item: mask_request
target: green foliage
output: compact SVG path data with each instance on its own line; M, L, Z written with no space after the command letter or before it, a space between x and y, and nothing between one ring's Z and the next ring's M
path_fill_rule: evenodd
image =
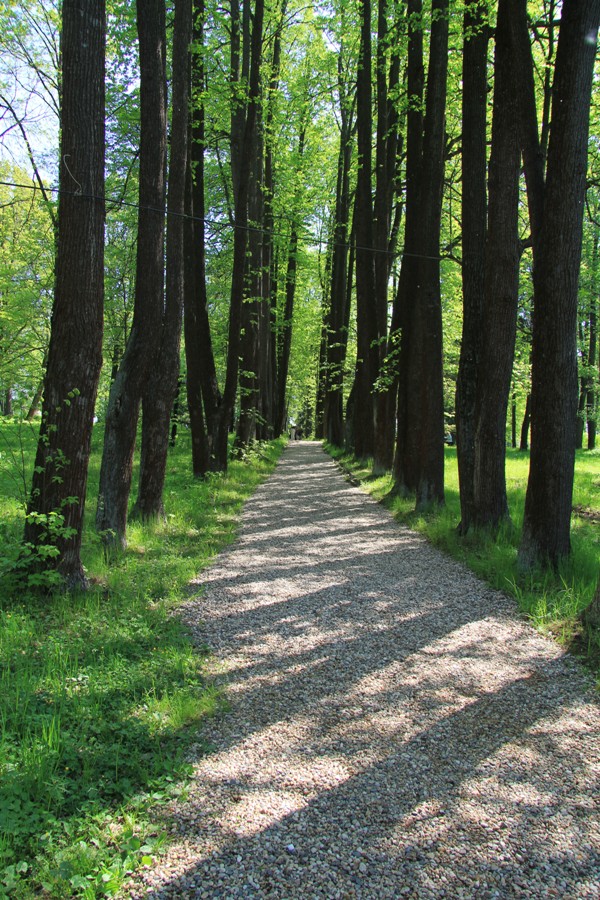
M100 540L91 529L85 532L83 554L92 586L85 594L52 593L41 596L22 582L12 592L6 582L0 596L0 897L114 897L131 871L152 861L165 841L165 833L154 824L150 810L184 789L189 767L185 755L191 744L201 747L201 721L222 709L224 700L205 674L205 656L193 646L171 609L188 593L189 582L209 563L219 549L233 538L241 504L273 467L283 442L256 446L243 461L233 461L227 474L194 481L189 475L189 442L184 431L171 455L165 495L167 522L132 526L128 549L109 567ZM0 468L1 549L16 543L23 529L23 508L15 494L14 481L6 466ZM17 438L17 424L3 426L13 447L22 442L24 460L32 461L36 437L26 432ZM89 493L96 495L101 434L95 434Z
M14 406L21 408L29 403L42 377L42 366L49 335L50 316L53 284L53 235L51 221L28 175L20 168L0 162L0 181L8 183L0 185L0 205L2 212L0 219L0 393L4 402L7 391L11 390ZM13 182L23 187L10 187Z

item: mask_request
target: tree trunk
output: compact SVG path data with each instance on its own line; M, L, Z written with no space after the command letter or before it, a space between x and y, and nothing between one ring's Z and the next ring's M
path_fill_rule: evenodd
M259 356L263 349L260 345L259 320L263 281L263 233L262 228L264 208L263 197L263 156L262 123L259 109L257 128L251 151L251 166L248 205L249 227L247 239L245 284L241 318L239 393L240 412L234 446L238 455L243 455L244 450L257 438L257 420L259 396Z
M226 379L222 402L216 417L214 452L214 467L225 472L227 467L229 430L234 409L238 380L241 321L241 314L244 291L248 217L248 198L250 179L250 151L253 144L259 98L259 81L264 9L264 0L256 0L253 22L250 73L248 99L239 165L238 182L235 200L235 223L230 306Z
M140 178L135 298L132 327L118 373L111 388L107 411L96 521L96 526L109 546L125 547L127 516L140 402L149 374L155 366L160 340L163 309L163 270L166 148L167 134L165 6L162 0L137 0L137 22L140 56Z
M494 99L491 154L489 166L489 205L485 255L485 277L481 356L476 388L473 500L470 523L478 527L497 528L503 519L509 516L505 475L506 437L507 414L516 335L519 271L518 221L520 152L517 128L516 94L512 74L512 62L508 21L510 12L507 0L500 0L497 20L494 78Z
M462 209L462 250L463 318L461 348L456 390L456 430L461 512L459 533L466 534L470 527L474 502L475 437L475 404L477 377L480 368L485 274L485 237L487 221L486 172L487 164L487 60L489 33L483 7L478 3L471 3L466 7L463 25L464 40L463 48Z
M348 281L349 222L351 205L350 174L352 151L351 137L353 129L353 117L344 98L340 65L339 78L339 88L342 99L340 106L341 123L336 186L336 198L332 233L333 239L331 253L329 327L327 331L327 349L326 353L328 378L323 403L323 436L335 446L344 446L343 399L344 367L346 357L348 318L349 314L347 285Z
M393 414L397 384L394 360L393 343L388 343L388 298L390 274L397 232L392 227L392 216L398 183L398 159L400 142L398 130L398 116L396 102L389 99L397 94L400 70L398 41L389 41L386 0L379 0L376 76L377 133L376 138L376 185L374 203L374 239L375 299L378 349L377 376L385 376L374 397L374 440L373 469L376 474L388 471L392 468L395 433L395 420ZM387 56L391 56L388 67Z
M291 350L293 318L293 313L296 285L298 238L298 234L295 224L293 222L289 240L285 287L285 305L277 361L277 393L278 403L276 417L276 427L275 436L277 437L285 430L287 417L286 388Z
M168 186L166 252L166 299L161 331L161 339L156 364L150 373L142 397L142 436L138 495L134 510L143 522L164 516L163 493L168 451L171 413L177 392L180 360L180 349L184 288L184 223L188 142L188 117L190 77L190 46L192 35L192 15L191 0L175 0L173 43L171 145Z
M104 222L105 96L105 51L106 17L104 0L64 0L62 7L62 74L58 233L54 302L41 424L24 537L32 545L55 544L60 554L50 562L71 586L86 584L80 557L82 529L95 401L102 359ZM64 528L53 534L45 517L55 512L64 517Z
M444 129L448 54L448 0L433 0L425 121L416 233L419 256L415 261L414 301L404 316L400 355L399 409L397 458L399 491L414 490L416 494L416 509L422 509L432 503L444 503L444 422L442 356L442 326L440 280L440 244L441 210L444 168L445 133Z
M201 222L197 221L193 199L191 158L193 153L193 144L189 152L186 182L187 186L187 216L185 224L184 323L184 344L186 363L186 389L187 403L190 425L192 460L192 473L195 478L200 478L208 472L210 467L210 448L203 407L202 377L201 332L199 307L201 303L201 290L197 285L197 257L203 250L203 242L199 247L196 238L196 230L199 225L204 238L203 214Z
M597 366L598 356L598 300L595 294L591 297L590 306L588 363L591 372ZM587 449L591 450L595 449L596 438L597 418L598 413L596 403L594 383L593 377L590 377L590 382L586 400L587 440Z
M587 149L592 81L600 10L600 0L566 0L563 4L553 89L552 120L541 226L533 235L534 265L534 299L532 357L532 447L519 561L525 569L540 563L556 566L570 551L570 525L575 453L575 422L577 399L577 303L587 165Z
M529 433L531 413L531 396L528 392L526 399L526 404L520 436L520 440L519 449L522 451L527 451L529 447Z
M205 87L203 57L204 39L203 34L204 0L195 0L193 7L194 17L193 29L194 47L192 54L192 83L194 94L190 115L191 130L189 152L188 193L188 214L193 218L186 220L186 271L184 281L184 321L186 372L186 387L192 445L192 469L194 477L201 477L211 468L211 450L216 416L221 400L216 371L207 306L206 277L205 198L204 158L205 152L205 116L203 94Z
M419 200L421 169L423 153L423 106L425 83L423 53L422 0L408 0L408 35L407 90L408 96L406 152L405 236L395 307L395 320L392 324L392 338L400 332L401 337L399 349L396 450L393 468L395 490L404 493L415 493L418 480L417 470L409 469L410 459L404 451L407 410L407 396L405 386L409 323L415 301L418 256L420 252L418 231L420 208Z
M379 348L377 344L377 311L376 306L371 162L372 156L371 23L371 6L369 0L359 2L361 38L357 76L357 126L358 166L355 205L356 239L357 364L356 369L355 416L355 452L358 457L372 456L374 448L374 418L373 387L378 374Z

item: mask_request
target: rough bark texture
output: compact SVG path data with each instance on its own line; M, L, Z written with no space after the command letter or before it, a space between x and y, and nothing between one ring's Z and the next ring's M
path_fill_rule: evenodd
M575 450L575 421L577 401L577 301L586 177L591 88L600 11L600 0L568 0L563 5L553 90L552 117L541 228L534 235L534 300L532 358L532 447L521 544L519 555L521 565L526 568L541 562L554 565L570 552L570 526Z
M161 0L137 0L137 22L140 57L140 178L135 300L132 327L118 373L111 388L107 411L96 521L96 525L108 544L124 547L126 542L126 524L139 410L142 395L149 373L155 364L160 340L163 309L164 222L166 182L165 178L167 137L165 5Z
M192 81L193 101L191 109L191 127L188 174L188 213L193 218L186 220L186 269L184 289L184 324L186 367L186 386L192 445L192 470L195 477L203 476L210 468L212 436L215 416L221 401L216 372L207 306L204 174L205 118L203 95L205 80L202 56L204 43L203 34L204 1L198 0L193 5L194 18L193 29L195 51L192 55Z
M462 253L463 319L461 348L456 393L456 430L461 512L460 533L465 534L470 526L474 501L475 437L475 405L476 387L481 355L482 324L485 275L485 237L487 221L486 169L487 165L487 58L489 30L482 5L478 3L467 5L464 17L462 135Z
M387 5L386 0L379 0L376 72L376 99L377 117L374 213L374 230L375 305L378 345L378 375L383 374L383 367L392 345L388 343L388 289L397 232L391 227L398 180L398 154L400 145L397 106L393 98L397 92L400 72L398 42L388 34ZM388 471L392 468L395 434L395 417L389 413L394 407L397 384L393 367L388 365L387 384L376 391L374 399L374 444L373 467L375 474Z
M398 422L397 469L399 491L415 491L417 508L444 501L444 442L442 355L442 327L440 281L440 245L441 209L444 167L445 134L444 130L448 49L448 0L434 0L433 4L425 121L416 231L419 256L416 260L412 302L403 317L400 365L399 408L402 412Z
M324 399L323 420L323 436L334 445L342 446L344 441L343 396L344 366L346 357L348 317L347 300L349 220L351 206L350 183L350 169L352 154L351 136L353 125L353 117L342 102L340 141L338 160L330 281L330 295L329 326L327 332L327 381Z
M70 584L84 584L85 578L80 559L81 537L95 400L102 359L104 226L105 66L105 40L106 16L104 0L64 0L62 8L62 86L61 109L60 182L55 290L40 432L24 539L34 544L55 543L60 553L53 563ZM60 536L56 541L47 535L43 517L55 511L64 515L64 525L74 531L70 537Z
M287 419L286 388L291 349L294 303L296 286L298 236L297 228L293 224L289 242L285 284L285 302L283 322L277 352L277 400L275 436L282 434L286 427Z
M401 330L405 349L400 358L397 418L397 443L393 469L395 483L399 491L416 492L417 477L416 472L408 471L408 461L402 451L404 444L404 424L407 416L405 391L402 382L406 376L402 368L406 360L406 347L409 322L415 300L417 261L419 250L418 236L420 179L423 148L423 108L424 86L423 36L420 24L422 9L422 0L408 0L408 37L407 83L408 99L406 149L405 232L404 245L395 308L397 322L392 323L392 331Z
M163 494L168 452L170 420L178 386L184 289L184 223L188 142L188 114L190 86L190 46L192 35L192 13L191 0L174 0L171 143L167 208L168 214L166 244L166 294L160 345L156 364L150 373L142 398L142 434L139 485L135 513L144 521L164 515Z
M598 412L597 408L594 384L594 378L590 376L587 396L586 409L587 431L587 449L591 450L595 449ZM598 365L598 300L596 296L593 296L590 301L589 343L588 356L588 364L591 370Z
M262 117L259 109L257 113L257 124L255 137L248 152L251 158L248 210L249 229L247 239L245 285L241 316L239 393L240 410L234 445L237 453L241 453L257 438L257 421L259 394L260 353L263 349L260 344L259 311L262 302L264 237L262 227L264 213L263 190L263 162Z
M223 399L217 414L214 441L214 467L218 470L226 470L228 457L228 438L235 402L238 381L241 317L244 288L248 217L248 201L250 181L250 149L253 144L259 96L259 79L264 10L264 0L256 0L253 21L251 58L248 101L237 178L237 188L235 200L235 224L228 340L227 369Z
M520 156L517 126L516 94L512 73L512 60L508 27L509 5L505 0L500 0L496 32L492 145L489 167L489 219L486 239L484 305L481 327L482 339L480 362L476 388L473 499L470 522L476 526L495 528L509 515L505 480L506 424L516 335L519 271L518 221Z
M377 321L375 298L374 238L371 169L372 159L371 20L370 1L364 0L360 4L361 39L357 77L357 125L358 167L355 203L356 240L357 361L356 369L355 442L355 453L360 457L372 455L374 446L374 414L372 389L378 372Z

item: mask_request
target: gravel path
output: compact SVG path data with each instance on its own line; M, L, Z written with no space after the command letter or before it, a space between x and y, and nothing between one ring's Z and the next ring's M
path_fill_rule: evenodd
M345 480L317 443L299 442L288 446L274 474L247 505L240 537L201 579L207 590L186 603L182 614L198 641L213 646L215 677L227 683L231 710L207 728L215 752L197 760L188 800L168 809L167 825L176 840L166 856L130 888L130 896L160 898L357 898L375 900L398 898L600 898L600 709L589 677L559 648L519 620L513 603L428 545L420 536L395 524L387 512Z

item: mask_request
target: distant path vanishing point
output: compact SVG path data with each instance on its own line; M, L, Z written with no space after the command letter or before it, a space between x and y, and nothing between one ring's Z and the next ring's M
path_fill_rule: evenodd
M240 537L199 581L207 590L187 601L181 613L197 641L214 648L214 678L226 684L231 710L204 729L215 751L197 760L189 797L168 809L166 824L176 841L156 867L146 870L130 888L132 898L274 898L278 900L430 898L549 898L598 900L600 896L600 707L590 677L561 649L520 620L513 602L428 545L422 537L394 523L388 512L346 481L318 443L290 443L275 471L246 506Z

